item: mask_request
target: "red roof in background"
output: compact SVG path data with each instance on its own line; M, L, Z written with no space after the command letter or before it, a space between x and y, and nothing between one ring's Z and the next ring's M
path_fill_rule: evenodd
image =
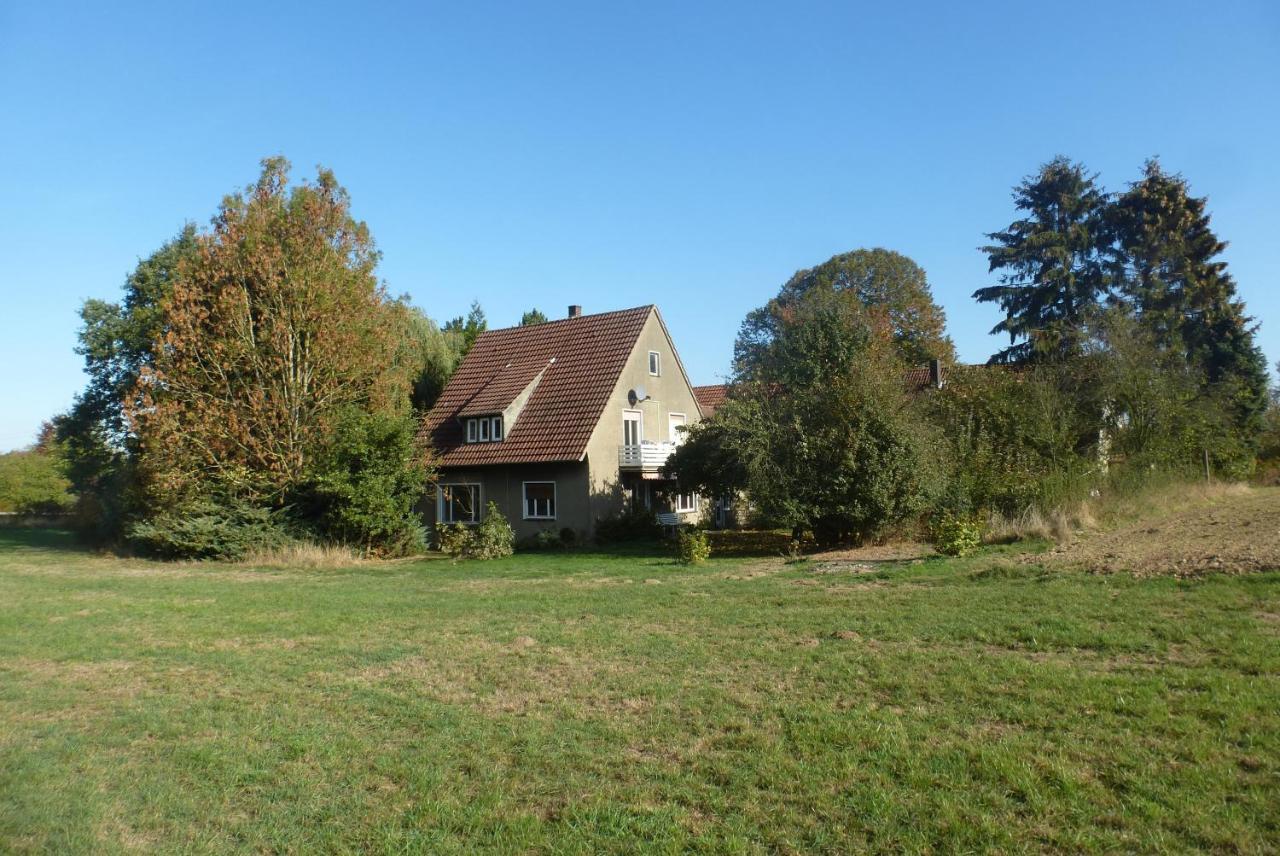
M565 319L532 326L507 328L481 333L426 418L424 426L440 466L457 466L582 460L586 446L653 306L649 306ZM541 370L543 374L520 415L501 442L466 444L461 416L501 413Z
M728 388L727 384L696 386L692 389L705 418L713 415L719 407L727 398Z

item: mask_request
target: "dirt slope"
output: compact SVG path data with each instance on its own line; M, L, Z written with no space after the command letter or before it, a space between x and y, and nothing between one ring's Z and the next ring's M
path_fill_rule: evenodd
M1240 573L1280 569L1280 488L1259 488L1219 496L1169 514L1121 526L1113 530L1085 534L1037 559L1054 564L1081 566L1096 572L1130 572L1140 575L1170 574L1185 577L1210 572Z

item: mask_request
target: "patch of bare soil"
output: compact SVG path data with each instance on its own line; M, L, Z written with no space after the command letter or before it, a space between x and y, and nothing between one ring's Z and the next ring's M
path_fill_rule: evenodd
M1108 531L1085 534L1042 555L1028 557L1023 561L1079 567L1098 573L1128 572L1140 576L1169 575L1187 577L1217 572L1242 573L1280 569L1280 489L1265 488L1219 495L1193 506L1158 515Z

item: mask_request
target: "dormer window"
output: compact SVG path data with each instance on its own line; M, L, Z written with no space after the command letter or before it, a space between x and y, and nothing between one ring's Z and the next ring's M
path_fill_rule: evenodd
M660 376L661 372L661 357L659 351L648 351L648 373L652 376Z
M466 419L466 443L474 443L500 442L503 438L503 416L492 416L490 417L474 417Z

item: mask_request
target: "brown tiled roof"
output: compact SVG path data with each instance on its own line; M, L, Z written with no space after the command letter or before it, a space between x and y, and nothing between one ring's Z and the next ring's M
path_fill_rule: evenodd
M907 369L905 376L906 383L909 389L914 390L919 390L929 387L932 383L930 368L927 364L923 366L917 366Z
M440 466L456 466L581 460L589 440L653 306L637 308L481 333L425 420L424 426ZM466 444L460 416L501 412L540 372L544 372L520 415L501 442Z
M693 390L696 399L702 411L704 417L709 417L713 415L727 397L728 385L724 384L715 385L695 386Z

